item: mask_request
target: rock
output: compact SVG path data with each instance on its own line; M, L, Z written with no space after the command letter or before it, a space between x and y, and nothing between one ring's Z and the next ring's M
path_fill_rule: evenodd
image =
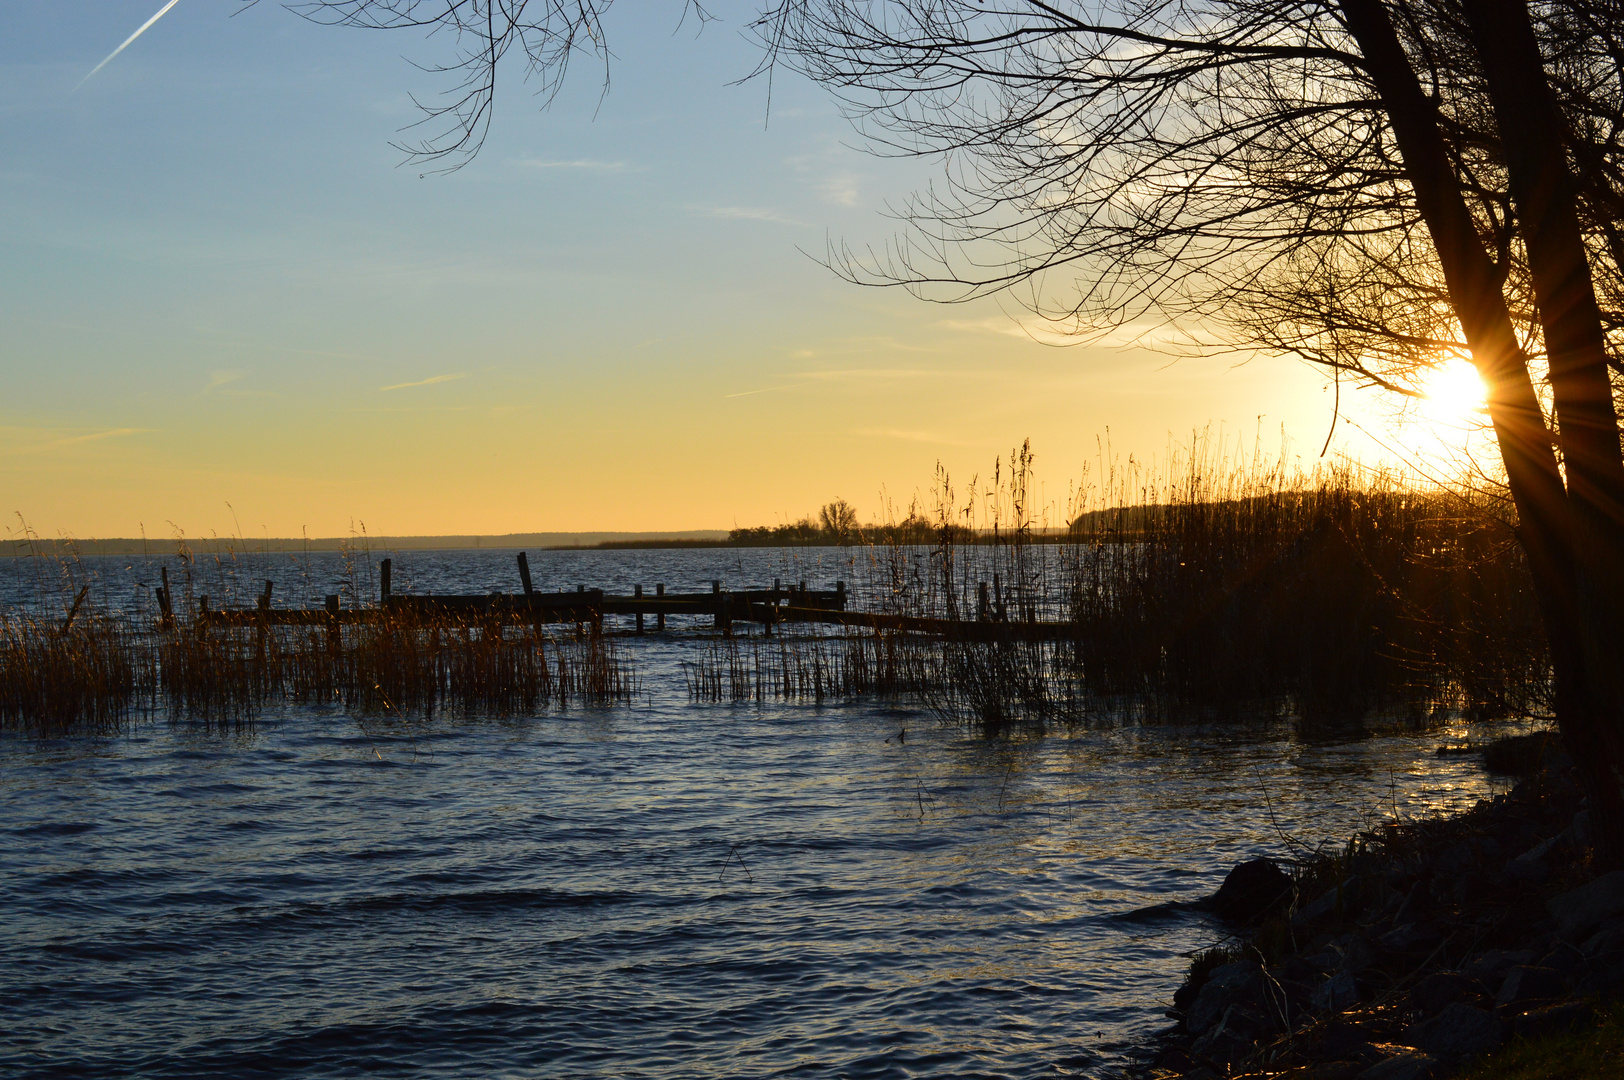
M1342 972L1333 976L1313 991L1310 1000L1314 1008L1327 1012L1339 1012L1359 1002L1361 996L1356 980L1350 972Z
M1565 981L1560 973L1551 968L1528 965L1518 965L1509 970L1495 998L1495 1006L1499 1008L1530 1001L1543 1001L1558 998L1565 993Z
M1426 922L1415 922L1401 926L1383 935L1377 939L1382 946L1400 952L1417 952L1432 951L1443 939L1443 933L1433 924Z
M1220 1021L1193 1043L1192 1053L1215 1063L1230 1064L1249 1056L1255 1049L1256 1040L1270 1029L1270 1025L1260 1013L1239 1002L1226 1009Z
M1557 1004L1529 1010L1517 1016L1513 1022L1514 1034L1523 1039L1536 1039L1549 1035L1573 1030L1587 1025L1593 1020L1594 1010L1589 1003L1580 1001Z
M1458 971L1438 971L1430 974L1417 983L1411 992L1410 999L1412 1006L1426 1017L1434 1016L1448 1006L1460 1000L1473 992L1474 982Z
M1624 952L1624 919L1613 919L1603 924L1597 932L1583 942L1581 952L1587 957L1600 957Z
M1501 1026L1494 1016L1486 1011L1458 1002L1448 1006L1436 1016L1412 1025L1405 1032L1403 1041L1437 1058L1450 1061L1459 1061L1474 1057L1497 1048L1502 1042Z
M1336 915L1345 903L1345 885L1340 883L1292 915L1291 923L1294 928L1300 929Z
M1624 870L1616 870L1578 888L1551 899L1546 905L1557 924L1558 933L1567 940L1577 941L1589 936L1605 921L1624 912Z
M1258 997L1262 979L1262 969L1257 963L1250 961L1238 961L1213 970L1186 1014L1184 1022L1187 1031L1199 1036L1220 1021L1230 1006L1240 1002L1254 1000Z
M1440 1063L1438 1059L1421 1052L1399 1048L1397 1052L1386 1057L1378 1063L1357 1074L1355 1080L1429 1080L1440 1073Z
M1512 881L1519 881L1534 885L1541 884L1550 877L1550 868L1543 858L1534 858L1524 855L1510 861L1505 868L1505 876Z
M1569 827L1568 834L1575 845L1581 849L1591 845L1590 813L1588 810L1582 810L1576 813Z
M1579 949L1566 943L1561 943L1539 960L1535 966L1554 969L1566 980L1571 980L1584 964L1585 956Z
M1349 934L1339 939L1333 944L1340 954L1339 966L1342 970L1354 973L1359 973L1371 967L1377 961L1376 953L1369 940L1360 935Z
M1473 868L1477 859L1477 853L1472 844L1464 841L1447 849L1436 857L1433 862L1434 873L1448 877L1455 877Z
M1250 923L1259 921L1285 904L1291 896L1292 884L1290 877L1271 860L1260 858L1238 864L1230 871L1221 887L1207 902L1209 909L1226 921L1237 923Z
M1471 960L1462 970L1463 974L1486 988L1496 988L1503 982L1507 971L1513 966L1532 963L1537 957L1532 950L1492 950L1479 955Z

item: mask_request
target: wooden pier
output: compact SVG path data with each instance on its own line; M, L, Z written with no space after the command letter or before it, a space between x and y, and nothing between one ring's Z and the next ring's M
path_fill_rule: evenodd
M391 590L391 559L380 563L380 597L376 605L343 608L338 595L327 595L321 608L279 608L271 606L273 584L270 580L252 608L212 608L207 596L200 597L195 624L205 627L241 627L302 626L331 628L369 623L395 615L423 625L462 623L496 627L510 625L572 624L601 631L605 616L632 617L635 634L643 634L652 615L656 631L665 631L667 617L711 618L713 627L728 635L737 621L761 624L770 636L775 626L792 623L834 625L928 635L961 640L1056 640L1074 636L1073 624L1004 620L1002 603L993 610L983 598L976 620L956 620L849 611L845 582L836 582L833 590L810 589L804 580L788 587L776 579L770 588L730 590L713 580L710 591L669 593L662 582L649 594L638 584L631 595L615 595L582 586L570 592L541 592L534 590L526 553L518 553L518 566L523 592L474 595L396 594ZM175 616L166 573L164 585L157 589L161 625L174 626Z

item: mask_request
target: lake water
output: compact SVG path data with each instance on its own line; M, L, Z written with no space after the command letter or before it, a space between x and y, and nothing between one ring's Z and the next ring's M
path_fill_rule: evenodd
M0 735L0 1073L9 1076L840 1076L1104 1076L1167 1021L1161 1015L1193 951L1220 932L1198 911L1156 906L1207 895L1240 858L1335 842L1381 818L1468 806L1491 789L1472 759L1434 756L1440 733L1315 743L1275 730L1123 728L990 743L917 711L872 706L696 706L686 701L679 667L706 646L699 630L621 643L644 681L636 706L499 721L387 722L314 709L273 711L237 735L151 721L119 737L36 741ZM841 551L532 552L538 588L734 585L863 578ZM514 591L511 552L397 552L397 591ZM279 601L329 593L346 574L336 555L239 561L240 590L275 576ZM151 560L90 560L78 570L112 606L139 610L157 569ZM60 570L0 561L0 598L59 604Z

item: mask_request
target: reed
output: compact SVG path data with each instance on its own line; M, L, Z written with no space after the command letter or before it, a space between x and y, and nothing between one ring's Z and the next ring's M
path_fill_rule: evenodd
M0 727L48 737L80 731L111 732L121 728L150 696L157 680L154 659L120 622L88 618L65 629L15 613L0 613Z
M1304 473L1285 456L1224 454L1222 442L1206 433L1169 453L1164 466L1113 463L1072 493L1064 543L1054 544L1054 524L1033 501L1032 454L1025 445L995 467L991 485L973 479L961 503L945 471L937 470L929 546L898 539L868 545L863 592L875 607L892 613L1008 625L1045 620L1070 624L1065 641L946 639L912 646L915 666L931 671L918 696L946 720L977 725L990 733L1062 723L1290 718L1312 727L1382 719L1418 724L1451 716L1478 719L1549 712L1551 683L1540 616L1506 502L1492 489L1445 483L1395 469L1369 470L1344 462ZM916 502L906 521L925 518Z
M114 732L142 718L162 718L224 728L252 724L266 709L281 705L336 705L360 714L488 716L528 715L574 705L610 705L629 702L639 689L638 676L611 640L598 632L551 636L538 630L461 622L427 624L396 612L352 627L218 627L202 622L182 591L172 625L153 631L139 628L128 619L86 615L64 629L16 611L0 614L0 728L39 737Z

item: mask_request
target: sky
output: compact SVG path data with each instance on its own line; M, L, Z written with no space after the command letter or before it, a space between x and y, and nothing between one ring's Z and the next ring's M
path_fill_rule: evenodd
M675 3L624 4L610 12L611 83L582 63L547 111L510 70L482 153L453 175L423 173L390 145L444 81L413 66L448 59L448 44L418 34L317 27L272 3L182 0L91 78L85 77L165 0L58 0L0 5L0 508L42 536L334 536L362 527L374 535L729 528L794 520L841 496L872 520L929 488L939 462L961 487L1030 438L1044 499L1059 511L1069 487L1100 471L1101 456L1156 458L1200 428L1278 452L1281 432L1311 465L1333 416L1327 375L1293 360L1176 359L1136 344L1059 347L1025 327L1012 300L946 306L843 282L816 260L830 241L879 246L896 232L885 211L940 174L939 162L886 160L864 152L824 90L787 76L741 85L758 56L742 31L752 8L724 2L700 34ZM1331 449L1367 458L1384 452L1345 421ZM1366 401L1345 391L1343 406L1375 431Z

